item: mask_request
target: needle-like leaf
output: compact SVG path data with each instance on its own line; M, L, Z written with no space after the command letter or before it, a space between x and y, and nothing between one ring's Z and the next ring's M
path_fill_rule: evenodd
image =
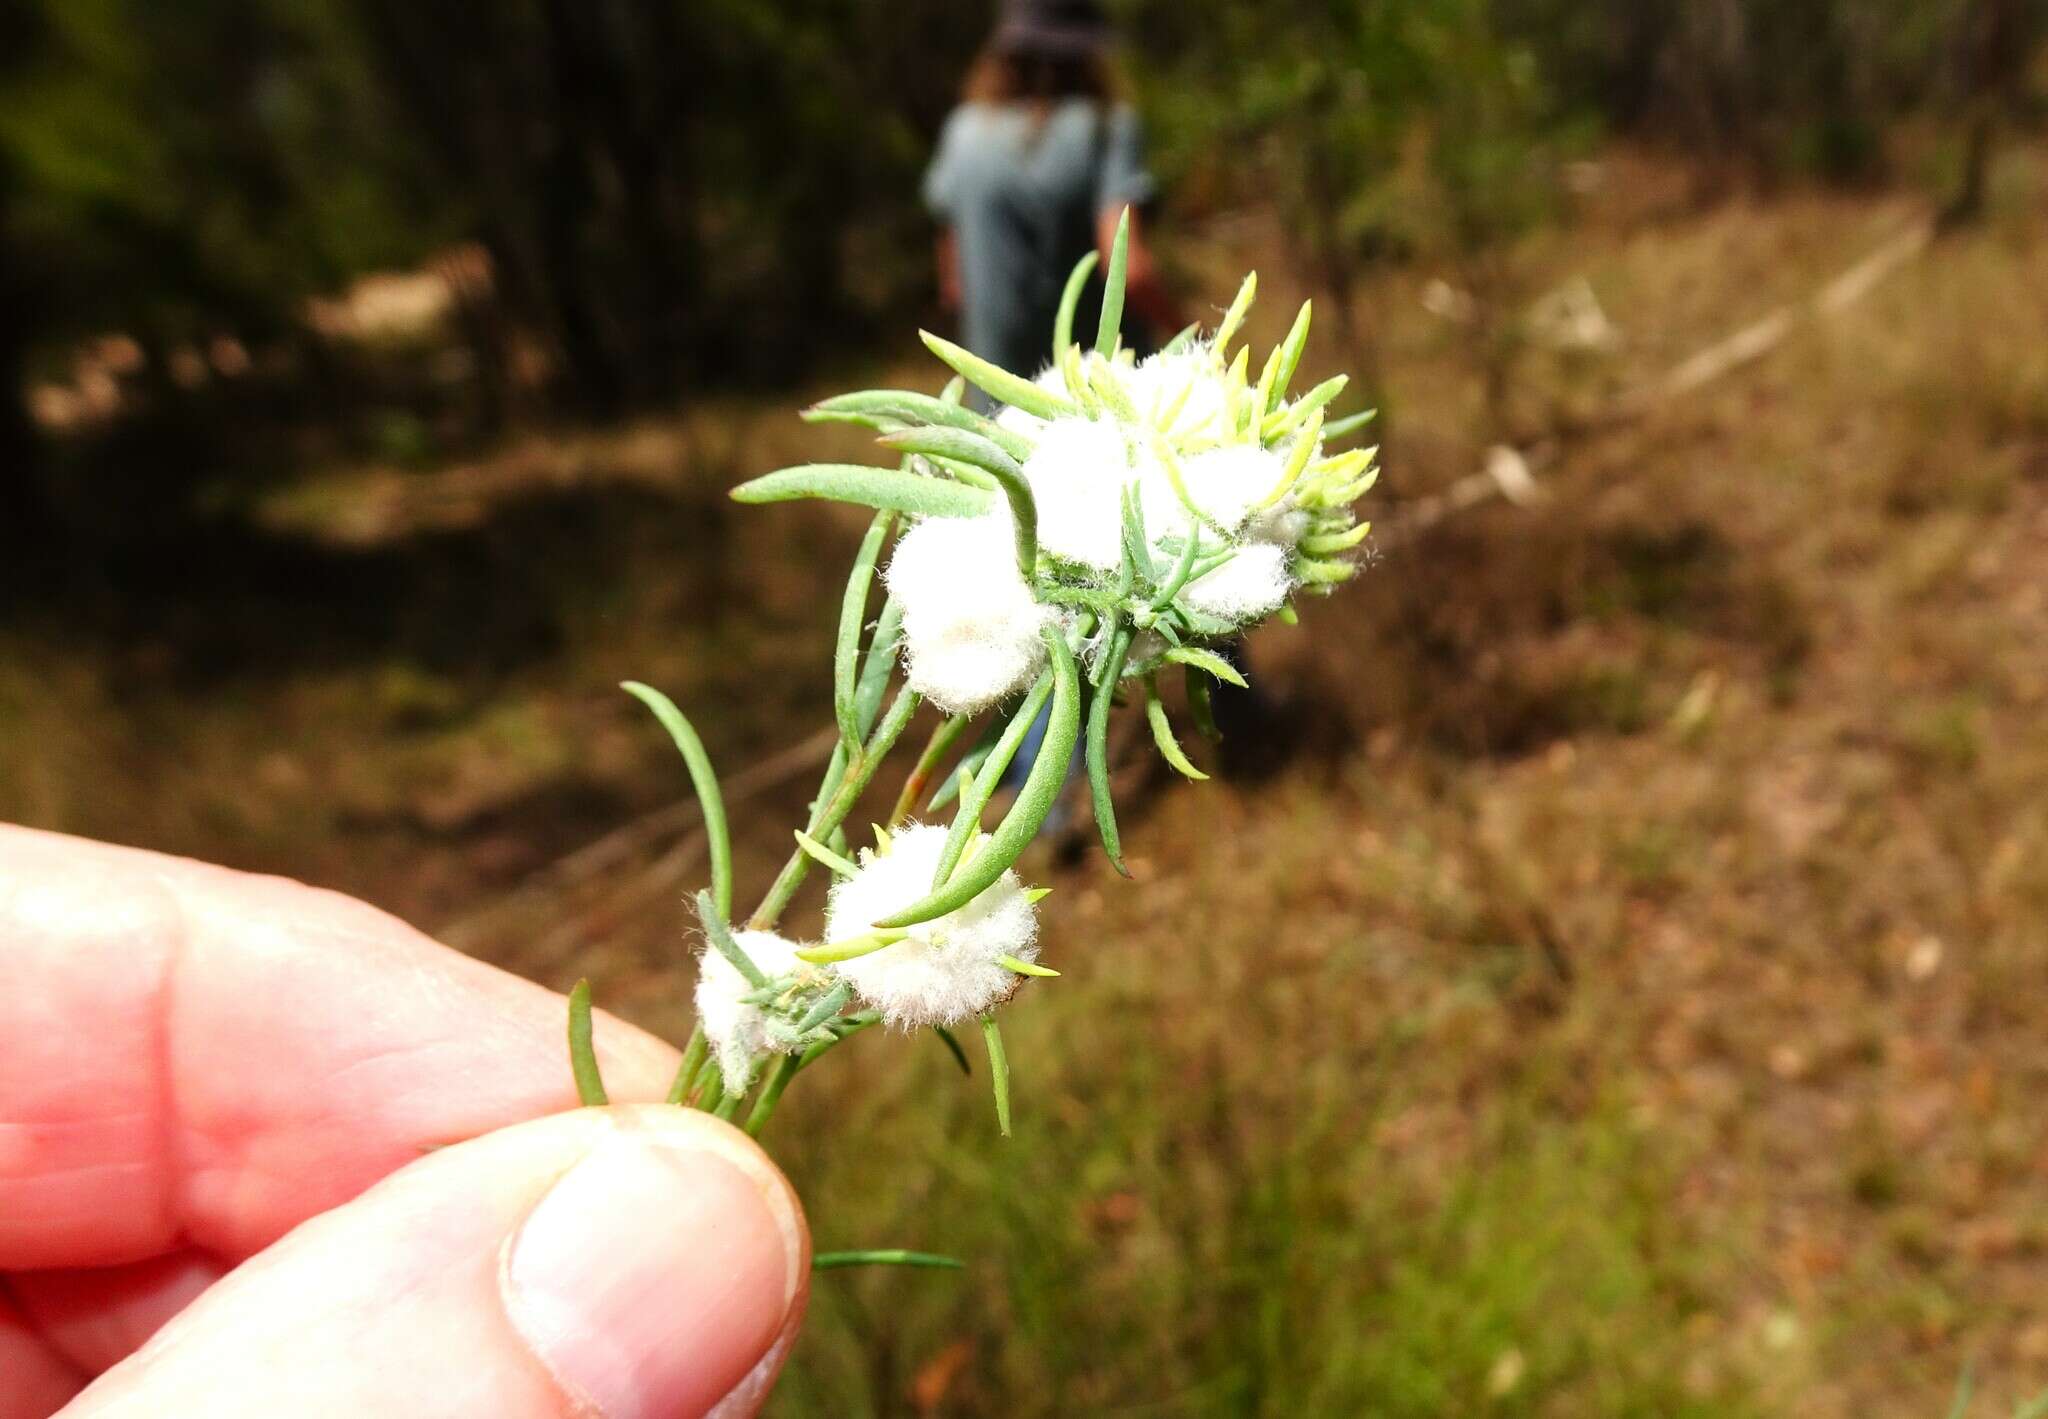
M875 923L880 928L902 928L939 917L966 905L1000 878L1023 853L1057 800L1079 733L1080 677L1073 653L1058 628L1049 626L1045 633L1053 669L1052 708L1043 742L1015 802L982 849L956 869L946 882L925 898Z
M1055 362L1063 358L1066 349L1072 345L1072 327L1079 301L1089 278L1099 261L1099 254L1091 249L1079 259L1068 277L1056 315L1052 352Z
M813 1270L828 1270L871 1265L890 1265L916 1268L964 1270L964 1263L954 1258L938 1254L895 1249L873 1249L815 1253L812 1262Z
M733 887L729 831L718 780L697 731L668 696L640 682L627 681L620 688L647 705L670 736L683 757L699 802L706 835L714 897L721 915L729 917Z
M1105 280L1100 319L1095 347L1096 351L1107 357L1116 350L1125 300L1131 218L1131 210L1127 206L1121 214L1112 244Z
M900 469L843 464L813 464L789 468L758 477L734 488L729 496L740 503L759 504L807 499L824 499L923 516L972 517L988 512L996 495L984 489Z
M931 1028L946 1046L963 1074L971 1078L972 1071L970 1062L958 1040L946 1026L935 1025Z
M1010 1074L1006 1053L997 1023L993 1015L984 1015L982 1019L984 1038L990 1065L995 1102L1000 1133L1005 1137L1011 1136Z
M886 510L878 513L871 523L854 561L843 597L834 658L834 709L843 742L849 751L859 748L862 735L856 712L857 677L863 631L866 624L866 608L876 563L896 515Z
M964 378L997 400L1042 418L1056 418L1077 412L1072 403L1024 378L1011 373L944 338L921 330L920 335L927 348Z
M1148 677L1145 683L1146 714L1154 739L1162 755L1175 770L1191 780L1206 781L1209 776L1201 771L1188 760L1172 731L1164 706L1158 696L1155 683Z
M569 997L568 1041L572 1070L579 1099L583 1106L602 1106L609 1103L594 1049L593 1036L591 990L588 979L581 979L573 987Z

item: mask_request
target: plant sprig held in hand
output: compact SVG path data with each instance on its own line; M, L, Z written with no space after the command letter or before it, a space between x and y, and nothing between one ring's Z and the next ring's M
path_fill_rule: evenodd
M1091 349L1073 343L1074 309L1097 259L1085 256L1067 286L1048 367L1027 379L927 332L924 344L957 375L943 396L873 389L822 401L803 417L872 428L894 465L811 464L766 474L732 491L743 504L821 497L876 509L842 602L832 673L839 742L786 865L748 920L735 922L728 828L712 763L688 718L659 690L628 682L679 746L703 810L714 880L695 900L705 940L695 1000L698 1017L669 1101L714 1112L759 1135L794 1078L849 1037L875 1024L936 1030L965 1067L953 1028L977 1022L987 1046L1001 1132L1010 1133L1009 1066L995 1016L1029 982L1058 975L1041 961L1037 890L1025 887L1014 867L1056 803L1076 746L1083 747L1097 827L1110 861L1123 870L1108 776L1107 727L1122 686L1133 685L1162 756L1181 774L1204 778L1182 752L1156 688L1161 671L1182 667L1198 727L1206 729L1208 682L1245 683L1216 646L1355 575L1347 554L1370 534L1351 508L1376 480L1375 448L1336 449L1372 416L1326 417L1343 377L1289 398L1311 322L1308 303L1253 377L1249 348L1232 348L1257 289L1250 275L1215 332L1188 331L1142 361L1120 341L1127 218L1108 260L1102 322ZM872 845L852 847L846 822L921 705L944 714ZM778 932L781 914L814 866L832 873L822 941L799 941ZM988 805L1041 710L1049 725L1021 792L992 829L983 822ZM580 985L571 1012L571 1058L584 1102L605 1098L590 1040L588 989ZM957 800L950 823L907 820L929 792L928 813ZM963 381L1002 407L992 418L965 406ZM877 578L887 593L878 616L866 614ZM877 1262L919 1254L875 1252L847 1255ZM942 766L958 743L970 745L949 771Z

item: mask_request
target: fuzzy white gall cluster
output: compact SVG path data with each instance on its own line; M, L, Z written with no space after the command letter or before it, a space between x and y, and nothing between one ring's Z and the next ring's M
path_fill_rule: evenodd
M1036 910L1013 870L1005 872L994 884L957 911L910 928L908 937L884 948L837 964L834 969L868 1006L879 1011L887 1023L904 1028L955 1024L982 1014L1002 1002L1016 989L1021 977L1000 962L1005 955L1026 963L1036 960ZM874 934L878 923L929 894L947 836L945 828L911 823L893 833L886 848L863 850L858 874L834 884L827 904L826 939L833 942Z
M1152 427L1179 439L1224 438L1229 388L1212 349L1198 344L1184 351L1159 353L1122 372L1123 387L1141 418Z
M1204 522L1234 537L1264 500L1274 493L1285 472L1286 458L1254 444L1237 444L1206 450L1175 460L1181 486L1177 488L1163 459L1148 458L1141 487L1148 534L1180 536Z
M717 1059L727 1093L743 1092L751 1080L756 1059L777 1049L768 1036L769 1016L762 1006L743 1000L755 988L723 954L707 945L702 952L695 1003L708 1045ZM799 945L773 932L754 930L736 931L734 940L756 966L771 980L804 968L794 955Z
M1047 654L1040 632L1057 618L1054 608L1039 603L1017 569L1012 527L1007 515L995 514L972 518L932 518L915 525L900 540L885 573L886 586L902 605L909 687L950 714L975 714L1030 682L1040 672Z
M1286 549L1267 543L1248 543L1239 547L1225 564L1188 583L1179 599L1199 612L1236 624L1259 619L1279 609L1295 586Z
M1129 447L1123 429L1113 421L1071 418L1042 423L1033 453L1023 466L1036 506L1040 547L1049 553L1101 572L1115 571L1121 559L1121 491L1131 477Z

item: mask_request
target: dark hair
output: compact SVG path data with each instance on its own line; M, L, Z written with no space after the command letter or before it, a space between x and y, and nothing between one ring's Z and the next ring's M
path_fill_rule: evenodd
M1078 96L1104 103L1118 96L1121 86L1110 60L1101 53L1052 55L1026 52L993 45L983 50L968 71L962 90L963 101L983 103L1045 103Z

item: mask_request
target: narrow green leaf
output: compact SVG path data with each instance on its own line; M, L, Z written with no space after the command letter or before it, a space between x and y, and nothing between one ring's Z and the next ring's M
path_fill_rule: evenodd
M1085 761L1090 784L1093 813L1106 855L1121 876L1131 876L1124 862L1111 793L1107 755L1108 725L1115 691L1134 633L1127 625L1114 632L1098 672L1098 680L1090 700L1085 747Z
M940 1024L930 1027L946 1046L963 1074L971 1078L972 1072L971 1065L961 1045L950 1029Z
M1214 339L1214 346L1221 353L1237 333L1254 302L1257 288L1257 276L1255 271L1247 274L1217 329Z
M1161 347L1160 354L1181 354L1191 347L1200 331L1200 326L1198 322L1188 325L1178 332Z
M945 884L918 902L876 923L879 928L900 928L936 918L965 906L1002 876L1023 853L1055 803L1066 774L1079 731L1080 679L1074 656L1058 628L1048 627L1044 634L1051 655L1054 681L1048 728L1030 772L1009 811L981 850L954 871Z
M871 1265L888 1265L932 1269L965 1270L964 1263L954 1258L938 1254L895 1249L872 1249L816 1253L812 1262L813 1270L828 1270Z
M714 896L720 915L729 917L733 885L729 831L718 780L698 733L669 697L641 682L627 681L620 687L647 706L670 736L683 758L697 796L705 829Z
M1165 581L1160 584L1150 602L1151 610L1159 611L1169 606L1192 577L1202 541L1197 528L1189 531L1174 565Z
M1120 334L1120 326L1125 301L1131 217L1131 210L1127 206L1121 214L1113 242L1106 273L1100 320L1095 345L1096 351L1106 357L1115 351Z
M1166 661L1180 664L1202 671L1216 679L1241 688L1247 688L1247 683L1239 671L1220 655L1198 647L1180 646L1168 650L1163 657Z
M973 781L1002 738L1007 723L1001 720L992 720L979 741L962 758L952 775L939 785L924 811L934 813L942 809L962 791L963 786ZM1043 680L1045 693L1050 693L1050 679Z
M991 748L976 767L972 780L961 783L959 807L935 869L933 887L935 891L946 884L974 834L979 830L982 812L995 792L1033 722L1056 687L1053 669L1045 670L1004 725Z
M1016 974L1040 978L1058 978L1061 973L1054 969L1020 959L1011 955L1005 954L997 957L997 963Z
M815 1003L797 1023L795 1028L799 1037L823 1026L840 1013L852 995L852 986L843 980Z
M1370 534L1373 525L1367 521L1358 523L1349 529L1341 532L1316 534L1305 537L1299 545L1300 551L1312 555L1327 555L1348 550L1356 546Z
M871 390L828 398L804 411L801 417L810 422L849 422L891 433L899 427L927 425L949 427L975 433L996 443L1014 458L1027 459L1033 446L1031 440L942 395L938 398L910 391ZM957 379L951 383L965 384Z
M718 911L710 892L700 891L695 900L701 924L711 945L726 958L749 984L757 989L768 986L769 979L750 958L734 938L723 914Z
M603 1082L593 1044L591 988L587 979L580 979L569 995L568 1041L572 1070L579 1099L583 1106L603 1106L610 1102Z
M1158 696L1155 684L1148 678L1145 685L1146 716L1156 743L1162 755L1173 768L1184 776L1195 781L1206 781L1209 776L1198 769L1189 761L1174 735L1163 704Z
M961 429L927 428L901 431L883 436L880 444L893 450L956 459L982 469L995 478L1011 507L1019 570L1027 583L1035 577L1037 560L1037 512L1035 502L1021 465L990 440Z
M1309 415L1305 426L1296 437L1294 447L1284 467L1283 473L1273 489L1255 506L1262 511L1278 504L1300 480L1315 450L1322 417L1319 409Z
M1297 579L1306 585L1332 585L1346 581L1355 576L1358 570L1355 564L1349 562L1308 558L1297 558L1292 566Z
M884 604L863 661L855 699L856 721L859 732L865 736L872 731L895 666L900 642L903 611L901 603L891 596Z
M1322 433L1321 411L1350 380L1350 375L1332 375L1328 379L1289 405L1268 415L1260 428L1260 439L1267 444L1281 440L1311 420L1311 416L1317 420L1317 432Z
M959 374L997 400L1039 417L1049 419L1070 415L1077 412L1072 404L1026 378L1011 373L941 337L921 331L920 335L927 348Z
M1318 385L1300 400L1266 416L1260 428L1260 437L1263 442L1270 443L1305 423L1309 417L1327 406L1348 383L1348 375L1338 374Z
M761 504L806 499L823 499L923 516L970 517L981 515L992 506L993 496L989 491L899 469L840 464L815 464L789 468L758 477L731 490L731 498L745 504Z
M852 877L858 873L858 866L801 830L796 830L794 836L800 848L815 861L842 877Z
M982 1019L984 1039L989 1061L1000 1134L1006 1138L1011 1136L1011 1109L1009 1068L1006 1053L997 1023L993 1015L984 1015Z
M1333 441L1346 437L1362 428L1376 417L1378 409L1369 409L1331 421L1325 424L1324 435L1326 440Z
M1297 369L1306 344L1312 316L1312 301L1304 301L1293 325L1278 350L1278 360L1271 388L1267 392L1267 401L1259 417L1270 413L1284 402L1287 390Z
M860 546L843 595L834 659L834 708L843 743L851 750L858 747L863 737L856 716L857 677L863 631L866 624L866 607L877 560L896 516L888 510L877 512Z
M899 943L909 935L906 931L889 929L877 931L800 950L795 953L797 958L812 964L832 964L865 956Z
M1049 886L1043 886L1034 888L1026 889L1025 894L1027 901L1034 905L1043 900L1051 894L1053 889Z
M1122 496L1122 531L1125 581L1119 587L1119 592L1128 593L1135 579L1152 583L1156 578L1157 570L1151 552L1143 516L1142 505L1136 484L1125 487Z
M1099 254L1091 249L1078 260L1067 280L1056 315L1052 351L1053 359L1058 362L1072 343L1072 330L1075 313L1089 277L1099 262Z

